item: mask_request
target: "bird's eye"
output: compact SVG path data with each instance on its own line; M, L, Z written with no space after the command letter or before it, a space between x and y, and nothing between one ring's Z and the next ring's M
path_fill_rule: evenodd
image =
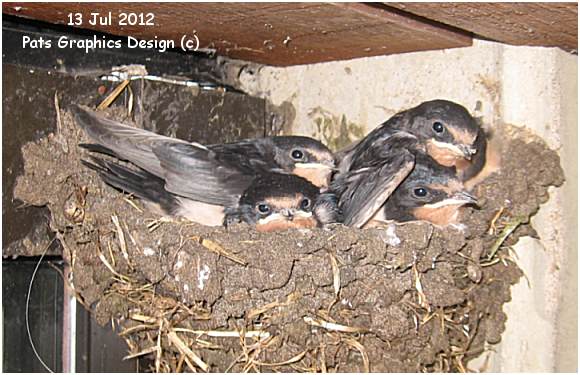
M259 204L257 207L258 211L263 214L268 214L270 211L270 207L266 204Z
M296 149L291 151L291 157L295 160L299 160L303 159L304 155L304 153L300 150Z
M442 133L444 130L444 126L442 122L437 121L435 122L434 122L432 126L433 130L437 133Z
M301 201L300 206L301 209L306 211L310 209L311 205L311 203L310 199L306 198L305 198Z
M424 188L417 188L413 190L415 197L423 197L427 196L428 191Z

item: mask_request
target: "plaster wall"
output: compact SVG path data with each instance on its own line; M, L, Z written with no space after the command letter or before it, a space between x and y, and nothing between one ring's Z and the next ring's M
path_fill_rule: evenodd
M577 154L578 96L577 57L556 48L518 47L476 40L472 47L404 54L281 68L263 66L256 75L242 72L239 78L242 90L266 98L276 106L289 102L295 110L293 121L283 128L286 133L306 135L320 139L337 148L348 141L357 139L397 112L431 99L444 98L463 104L473 115L481 118L485 127L493 129L504 123L526 126L546 139L549 146L559 151L567 180L564 186L553 191L550 200L533 219L541 240L523 239L515 248L519 262L527 277L512 289L514 299L504 307L509 319L501 343L469 366L475 370L498 371L577 371Z

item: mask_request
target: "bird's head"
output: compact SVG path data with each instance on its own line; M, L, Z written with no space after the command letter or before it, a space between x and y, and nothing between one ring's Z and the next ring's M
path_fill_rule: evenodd
M459 208L466 205L473 204L477 205L477 199L467 191L455 173L454 169L442 166L426 155L418 155L414 169L393 194L385 206L385 215L387 219L398 221L423 220L441 226L457 223Z
M413 134L422 141L427 153L440 164L448 167L455 166L460 160L470 160L478 151L475 145L479 133L479 126L477 122L463 106L447 100L433 100L424 103L407 111L405 115L407 121L401 122L409 129L403 129Z
M331 151L322 143L312 138L299 136L280 136L272 138L275 145L275 158L277 162L286 171L306 179L319 188L324 188L328 187L332 173L335 168L335 159Z
M256 226L256 230L263 232L279 231L294 228L314 228L330 222L336 221L336 200L329 199L329 193L321 194L319 188L302 178L294 175L273 173L257 177L252 184L244 193L240 199L238 210L242 221Z

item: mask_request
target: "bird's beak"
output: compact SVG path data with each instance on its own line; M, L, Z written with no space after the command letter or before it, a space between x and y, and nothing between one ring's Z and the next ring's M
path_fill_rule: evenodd
M266 217L258 220L256 224L256 230L260 232L265 232L280 231L295 228L315 228L318 226L318 222L311 212L305 212L301 210L289 209L283 209L278 212L273 213Z
M433 139L428 142L431 143L427 146L433 147L439 150L448 150L451 155L453 159L462 158L469 160L471 160L472 156L477 152L477 149L470 145L459 144L459 145L451 143L441 142ZM445 163L442 163L437 156L441 152L433 152L428 149L428 153L433 157L441 164L448 166L452 166ZM443 159L445 161L449 159L449 155Z
M321 163L296 163L295 166L301 168L308 169L329 170L333 170L335 169L334 165Z
M471 160L472 156L477 153L477 149L475 147L467 145L459 145L458 147L461 151L464 158L468 160Z
M283 208L279 212L275 212L262 219L258 219L262 225L270 222L282 220L283 221L292 221L302 219L310 219L312 216L312 212L305 212L301 210L297 210L288 208Z
M441 201L429 204L425 206L431 209L438 209L447 206L462 206L468 204L473 204L477 205L479 201L475 197L468 193L464 191L460 191L455 193L451 196Z
M476 197L465 191L459 191L452 195L451 199L455 200L459 203L467 204L471 204L478 205L478 201Z
M280 212L281 214L286 220L291 221L294 219L294 213L292 209L282 209Z

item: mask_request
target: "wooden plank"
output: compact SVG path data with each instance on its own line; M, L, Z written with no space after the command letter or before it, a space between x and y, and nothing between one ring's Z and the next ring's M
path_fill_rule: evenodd
M412 14L466 30L484 38L515 45L556 46L568 51L577 51L578 45L578 3L553 3L548 3L385 3L387 5Z
M471 39L463 34L433 24L406 18L381 5L312 3L119 3L3 3L3 13L60 24L66 24L68 12L81 12L86 21L92 11L107 15L110 10L116 17L120 12L155 13L155 26L118 26L115 16L112 26L94 26L84 23L83 27L116 35L131 36L144 39L152 38L178 40L184 35L192 35L194 31L199 38L201 48L215 49L220 55L267 64L283 66L423 50L458 47L471 45Z

